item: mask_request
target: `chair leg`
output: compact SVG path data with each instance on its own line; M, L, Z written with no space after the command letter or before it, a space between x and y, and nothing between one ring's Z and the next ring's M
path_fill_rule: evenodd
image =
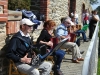
M66 48L66 53L67 51L69 55L69 51L70 52L68 48Z

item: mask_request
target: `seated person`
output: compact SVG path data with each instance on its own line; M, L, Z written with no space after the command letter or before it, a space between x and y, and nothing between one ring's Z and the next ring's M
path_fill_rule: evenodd
M56 25L54 21L53 20L49 20L45 22L43 26L44 27L42 31L41 32L41 33L37 40L37 44L43 44L47 45L48 49L52 49L50 48L53 47L53 42L51 40L52 36L52 32L51 32L54 28ZM54 69L55 67L54 73L56 73L58 75L63 75L60 69L60 66L63 58L65 54L66 53L62 50L57 50L57 52L56 50L54 54L56 57L56 61L53 62L55 62Z
M88 42L85 32L82 30L75 29L75 31L73 32L77 33L77 34L79 37L81 33L82 34L83 40L84 42ZM71 19L73 24L71 25L75 26L76 25L75 20L75 18L73 16Z
M29 19L25 18L21 20L20 23L20 31L15 34L11 39L8 47L7 54L7 58L11 59L15 64L19 71L28 75L49 75L52 69L52 64L50 62L44 61L39 66L35 65L33 65L35 66L31 65L32 58L31 55L29 58L28 55L29 57L28 53L30 52L31 53L30 47L31 43L30 35L29 34L33 28L33 25L36 23L31 22ZM18 38L17 37L24 38L22 39L26 41L25 42ZM42 69L44 71L41 71L41 74L38 69ZM35 57L35 54L32 54L32 56L34 55ZM26 46L27 44L27 48Z
M63 19L61 24L57 27L56 31L56 35L59 39L60 40L67 38L71 38L66 36L68 36L68 32L67 27L71 26L71 19L68 17L67 17ZM67 42L60 47L65 48L67 48L71 50L72 50L72 61L75 63L79 63L79 61L83 61L84 59L83 60L81 53L80 55L80 50L76 43L72 42Z

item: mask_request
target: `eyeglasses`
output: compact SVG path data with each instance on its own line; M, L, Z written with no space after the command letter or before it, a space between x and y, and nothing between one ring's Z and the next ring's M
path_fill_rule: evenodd
M66 22L67 24L71 24L72 23Z

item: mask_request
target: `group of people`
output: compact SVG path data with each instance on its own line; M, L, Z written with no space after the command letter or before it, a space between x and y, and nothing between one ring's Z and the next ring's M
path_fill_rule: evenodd
M89 39L91 40L95 29L96 25L99 20L98 11L96 10L94 10L90 13L88 9L85 9L85 10L82 15L83 26L88 25L89 27ZM75 19L74 22L76 24L78 24L78 15L76 11L75 11L71 13L71 16L72 20ZM85 37L84 36L84 38L85 38Z
M52 69L54 70L55 75L63 75L63 74L60 68L62 60L64 57L65 53L66 52L60 49L54 52L55 53L51 54L56 56L56 61L54 61L55 63L53 67L52 63L48 62L49 61L44 61L39 65L34 65L34 66L30 64L32 60L32 57L30 56L28 56L28 52L31 52L30 47L30 45L34 45L33 44L31 40L31 38L29 34L33 29L33 26L36 24L34 23L28 19L27 18L23 18L20 22L20 31L15 34L11 39L8 47L9 47L7 51L7 57L11 59L15 64L19 71L20 71L26 74L31 75L49 75ZM52 20L47 20L46 22L45 20L43 27L44 27L41 32L39 37L38 38L36 43L37 45L40 44L45 44L47 48L48 51L45 52L51 52L51 48L53 47L53 42L51 41L52 37L52 30L54 30L56 25L56 23ZM69 32L68 31L68 27L70 27L73 23L73 25L77 25L73 22L72 22L70 17L65 17L61 19L61 24L57 26L57 27L55 31L55 36L59 39L57 40L61 41L66 38L68 38L70 40ZM76 43L74 42L67 41L67 42L62 45L61 48L67 48L71 50L72 52L72 62L75 63L79 63L80 61L84 61L84 58L82 58L82 54L81 51ZM79 36L82 33L84 41L87 42L87 37L86 39L85 31L84 33L81 29L80 31L77 30L76 32ZM94 29L91 26L92 24L95 25L92 23L94 19L92 18L90 22L91 25L89 27L90 31ZM24 42L18 38L16 37L20 37L23 38ZM94 33L90 32L90 39L93 34ZM31 53L35 56L36 55L35 52ZM96 18L94 17L97 17L93 15L92 17ZM42 70L40 73L39 70ZM94 12L95 14L95 11Z

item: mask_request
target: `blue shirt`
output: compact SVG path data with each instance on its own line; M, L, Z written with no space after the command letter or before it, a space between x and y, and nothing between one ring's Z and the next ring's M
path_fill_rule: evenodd
M56 36L58 37L63 36L67 36L68 34L67 27L63 24L61 24L57 27L56 32Z

